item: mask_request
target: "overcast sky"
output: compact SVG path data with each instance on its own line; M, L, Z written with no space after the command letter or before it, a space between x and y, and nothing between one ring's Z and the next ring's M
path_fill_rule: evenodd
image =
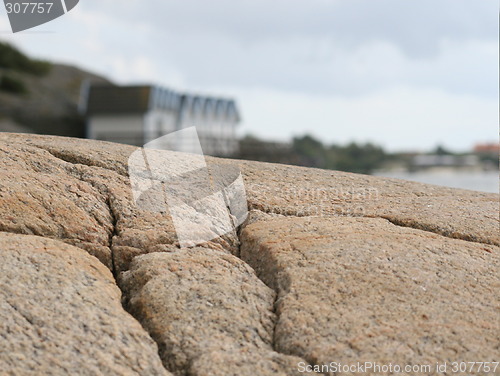
M0 8L0 39L8 40L32 55L73 64L107 76L118 83L158 83L175 89L236 97L242 114L241 134L249 133L270 139L285 140L308 132L326 142L372 141L391 150L424 150L441 144L456 150L465 150L477 142L498 141L498 0L180 0L81 0L79 5L66 16L27 32L12 35L4 7Z

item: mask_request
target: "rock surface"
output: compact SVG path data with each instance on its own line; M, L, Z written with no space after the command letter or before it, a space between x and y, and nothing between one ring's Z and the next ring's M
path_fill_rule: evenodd
M31 135L21 138L17 135L0 133L0 162L4 178L0 183L0 231L37 235L61 240L85 249L112 269L114 264L116 272L126 270L131 259L139 254L160 251L167 246L178 244L174 225L169 213L160 213L141 210L135 204L126 168L126 157L138 148L103 142ZM238 246L235 231L211 242L210 246L230 250Z
M213 160L218 164L230 164L237 163L244 174L249 204L250 208L260 210L264 212L295 216L351 216L384 218L398 225L416 228L455 238L500 246L499 215L499 194L486 193L431 185L394 179L332 171L244 161L234 162L223 160Z
M333 361L348 365L360 362L375 362L379 364L421 365L477 359L498 359L500 343L499 303L498 299L500 260L498 247L451 239L418 230L395 226L384 219L364 218L273 218L248 225L242 232L241 258L254 268L261 279L278 292L277 312L278 316L275 338L277 350L304 358L312 364L325 365Z
M121 286L127 297L127 306L132 314L139 319L159 345L161 357L167 368L180 374L197 375L297 375L297 364L302 360L274 352L272 347L275 322L274 307L275 293L256 277L252 269L237 257L220 251L201 248L179 250L169 253L155 253L136 257L129 270L123 274Z
M169 375L162 365L157 352L157 346L136 320L123 309L120 302L120 293L109 270L96 259L80 249L57 241L34 236L0 233L0 253L2 261L0 265L0 360L1 375Z
M69 243L86 249L109 267L111 266L111 252L109 248L110 237L113 230L112 215L107 204L107 195L75 176L68 173L62 163L43 150L18 144L11 145L0 143L0 163L2 167L2 179L0 183L0 230L10 232L36 235L64 240Z
M0 133L0 248L3 258L0 340L0 368L15 374L65 374L56 367L81 367L79 374L118 374L241 375L302 374L300 366L363 362L424 364L448 361L499 361L499 234L498 195L368 176L254 162L206 158L208 169L230 182L235 169L242 170L251 215L242 228L193 248L181 249L169 211L150 211L135 205L126 163L137 148L111 143L55 137ZM120 306L120 288L123 293L122 303L135 319ZM213 213L223 213L227 208L214 208Z

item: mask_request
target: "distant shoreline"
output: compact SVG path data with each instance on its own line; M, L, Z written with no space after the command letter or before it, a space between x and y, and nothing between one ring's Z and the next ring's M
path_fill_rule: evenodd
M412 172L402 171L375 171L372 175L377 176L401 179L436 185L493 193L499 193L499 170L479 171L448 169L438 169Z

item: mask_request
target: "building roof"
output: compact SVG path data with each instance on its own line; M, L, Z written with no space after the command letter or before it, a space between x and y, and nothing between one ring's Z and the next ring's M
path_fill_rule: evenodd
M156 86L147 85L141 86L123 86L99 85L97 86L91 86L87 95L87 106L86 110L88 115L99 114L116 114L145 113L153 109L157 109L172 110L177 112L182 116L187 113L194 114L201 114L206 117L219 118L233 118L239 123L240 117L235 101L231 99L202 95L196 95L176 92L172 90Z
M238 122L241 120L235 101L233 99L219 98L208 96L184 94L181 96L180 111L182 116L187 113L198 115L208 118L232 118Z
M150 99L152 88L151 86L128 86L124 87L107 85L100 85L96 86L91 86L88 93L87 110L87 114L105 114L128 113L144 113L148 111L150 104Z

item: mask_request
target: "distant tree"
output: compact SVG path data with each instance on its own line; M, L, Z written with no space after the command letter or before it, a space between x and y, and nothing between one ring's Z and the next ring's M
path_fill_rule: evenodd
M440 145L438 145L435 149L433 153L433 154L440 155L449 155L454 154L445 148L444 146Z
M48 62L39 60L31 59L10 44L0 42L0 68L8 69L38 76L43 76L49 73L52 65Z
M310 135L306 135L293 138L291 145L263 141L251 135L246 135L240 142L240 150L236 158L270 162L281 163L320 168L362 173L371 173L375 169L380 167L390 156L386 154L381 147L368 143L364 145L359 145L353 142L345 146L335 145L325 145L320 141Z
M309 135L305 135L305 136L293 138L292 147L293 152L296 153L299 159L299 164L301 165L313 167L325 168L326 163L325 152L325 148L323 144L319 141Z
M23 81L20 79L8 74L3 74L5 75L0 76L0 91L2 91L14 94L26 94L28 91Z
M373 172L376 168L380 168L383 163L388 159L388 156L381 147L369 143L362 145L353 142L345 146L331 145L329 155L330 155L328 168L344 171L362 173L368 174Z
M261 161L274 163L297 164L297 160L291 150L290 145L284 143L270 142L263 141L252 135L247 135L239 141L239 150L237 154L233 156L234 158L241 159Z

